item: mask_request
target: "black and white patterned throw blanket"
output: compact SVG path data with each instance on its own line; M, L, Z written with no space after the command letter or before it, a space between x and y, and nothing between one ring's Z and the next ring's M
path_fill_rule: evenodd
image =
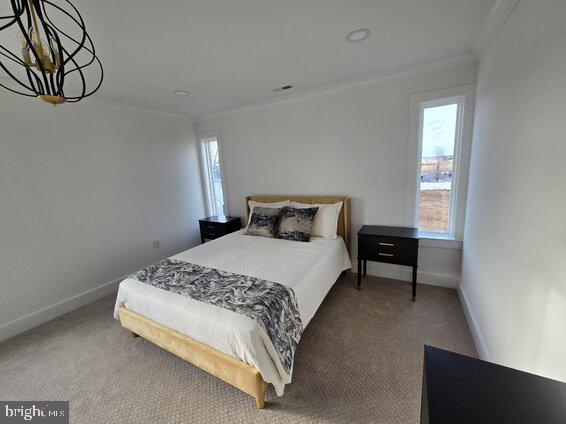
M253 277L230 273L177 260L166 259L134 274L129 277L143 283L197 300L228 309L248 317L263 327L274 346L280 361L287 374L291 372L294 353L301 336L303 329L295 296L293 290L283 285Z

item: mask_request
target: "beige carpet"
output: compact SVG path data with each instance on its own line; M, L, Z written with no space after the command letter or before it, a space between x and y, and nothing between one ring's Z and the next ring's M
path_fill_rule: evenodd
M353 281L338 281L305 331L296 355L293 382L279 399L270 388L266 410L256 410L253 399L141 338L135 339L112 318L113 298L107 297L0 344L0 400L69 400L72 423L354 423L419 423L423 343L475 356L475 349L455 290L419 285L416 304L410 301L410 287L408 283L368 277L361 291L354 289Z

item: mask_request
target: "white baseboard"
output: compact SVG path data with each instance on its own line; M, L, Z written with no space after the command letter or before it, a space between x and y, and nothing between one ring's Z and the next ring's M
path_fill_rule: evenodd
M0 341L1 341L44 323L64 314L94 301L98 299L116 292L119 284L125 277L123 277L108 283L106 283L64 300L45 307L39 310L7 323L0 326Z
M380 277L405 281L412 281L412 269L408 267L401 267L397 265L393 265L389 264L368 262L368 275L372 275ZM417 281L419 284L423 284L451 288L456 289L459 284L459 276L441 274L418 271L417 274Z
M477 321L472 306L464 289L460 284L457 291L469 328L470 328L475 345L479 356L479 358L488 361L493 362Z

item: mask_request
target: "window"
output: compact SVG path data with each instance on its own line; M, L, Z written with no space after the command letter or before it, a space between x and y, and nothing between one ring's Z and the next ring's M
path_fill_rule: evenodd
M456 169L454 161L457 136L458 120L461 109L461 103L450 101L446 104L422 104L421 129L420 191L418 213L418 226L419 230L426 233L452 234L452 189L454 176Z
M206 197L205 200L208 215L225 215L225 198L220 151L219 144L219 138L214 134L209 136L200 136L200 142L202 163L203 183Z
M465 208L471 139L475 86L464 86L413 96L411 112L411 142L409 146L409 209L409 224L418 226L422 238L437 238L461 240L465 215Z

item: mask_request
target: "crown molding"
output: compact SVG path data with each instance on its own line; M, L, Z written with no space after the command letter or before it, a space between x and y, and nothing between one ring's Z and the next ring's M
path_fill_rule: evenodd
M290 94L221 112L197 116L194 124L201 124L243 114L267 110L289 105L311 101L327 97L400 81L440 71L453 69L478 63L477 59L470 53L465 53L438 60L381 72L364 78L328 85L314 89Z
M84 107L98 110L109 111L120 113L127 113L133 115L144 115L164 117L177 119L188 120L192 122L193 118L190 116L181 115L156 109L139 106L133 104L111 100L106 98L94 96L96 97L84 99L79 102L72 104L72 107ZM10 79L0 75L0 81L11 81ZM69 107L69 105L60 105L61 108L65 107ZM10 93L16 96L17 94Z
M145 107L123 102L121 102L99 97L82 100L74 105L100 110L122 113L126 113L134 115L144 115L155 116L186 120L192 121L192 117L190 116L181 115L156 109Z
M497 0L497 1L493 8L488 15L480 34L472 50L473 53L478 60L483 56L511 14L519 2L521 0Z

